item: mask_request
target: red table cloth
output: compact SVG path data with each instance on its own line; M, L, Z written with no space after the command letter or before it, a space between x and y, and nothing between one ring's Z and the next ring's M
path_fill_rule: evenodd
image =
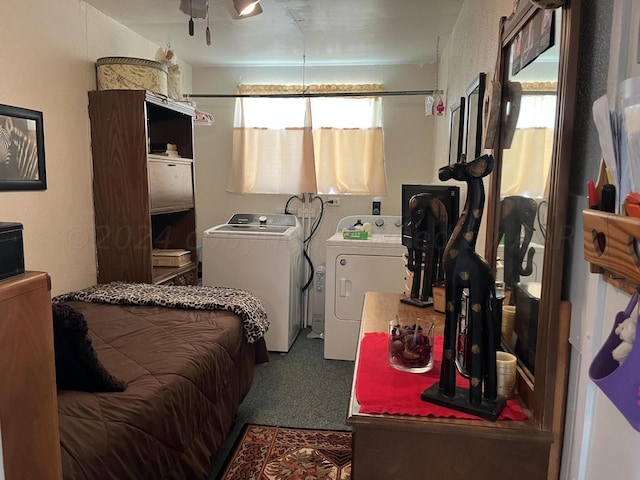
M420 397L421 393L439 380L443 340L442 335L434 338L434 366L431 371L419 374L399 371L390 366L388 362L388 334L380 332L365 333L360 346L360 355L356 375L356 397L360 407L360 413L394 414L420 416L446 417L464 419L482 419L476 416L424 401ZM497 420L524 420L528 418L517 400L509 399ZM457 386L468 388L468 380L457 374Z

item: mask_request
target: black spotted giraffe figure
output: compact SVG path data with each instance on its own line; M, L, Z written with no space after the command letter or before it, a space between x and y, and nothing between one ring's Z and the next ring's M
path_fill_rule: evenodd
M470 351L468 371L470 375L469 382L469 404L476 406L481 404L484 383L484 398L493 401L497 398L495 324L493 308L495 295L495 282L491 267L475 250L476 242L484 207L485 199L483 180L493 169L494 160L491 155L483 155L468 163L457 163L442 167L439 171L439 180L444 181L452 179L466 182L468 188L464 209L444 250L443 259L445 275L446 308L443 353L439 387L442 394L446 397L454 397L456 373L455 359L458 319L460 314L463 289L468 287L469 295L469 316L467 323Z

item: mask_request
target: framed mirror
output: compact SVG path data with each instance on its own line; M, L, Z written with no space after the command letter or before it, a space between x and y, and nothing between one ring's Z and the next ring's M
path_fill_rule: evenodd
M466 103L467 107L466 122L466 144L465 153L469 161L480 156L481 150L483 118L483 107L486 77L485 73L479 73L475 80L470 84L466 91Z
M465 107L465 98L461 97L459 100L453 103L450 109L450 138L449 161L450 165L459 161L462 153L463 139L463 133L464 123L463 123Z
M568 338L561 339L559 316L561 298L570 155L574 119L580 2L574 0L557 9L539 9L529 2L520 2L514 14L503 22L499 78L502 86L500 131L494 153L496 164L492 175L487 206L488 233L486 247L486 259L494 266L497 280L504 282L505 303L517 307L513 336L503 343L503 349L513 351L518 358L518 392L543 429L551 429L558 417L557 390L556 380L562 378L563 372L558 364L563 348L567 349Z

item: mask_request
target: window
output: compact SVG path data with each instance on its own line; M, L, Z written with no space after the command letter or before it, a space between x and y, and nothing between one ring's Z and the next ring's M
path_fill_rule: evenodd
M235 111L232 168L227 190L238 193L306 193L384 195L386 191L381 103L381 97L273 97L237 98ZM316 86L307 88L313 92L346 91L344 86ZM270 86L266 91L284 93L300 92L302 87L286 87ZM265 93L265 86L240 86L239 93ZM348 91L380 91L382 86L347 86Z

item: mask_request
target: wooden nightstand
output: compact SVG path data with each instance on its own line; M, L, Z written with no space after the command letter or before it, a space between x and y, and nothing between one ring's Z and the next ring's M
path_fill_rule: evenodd
M480 478L538 480L547 478L550 448L554 437L550 431L542 431L532 420L518 421L508 420L493 422L480 419L472 420L381 414L362 414L355 395L356 374L354 373L347 422L353 428L353 480L403 480L425 478L447 478L451 479ZM359 340L368 332L386 332L388 321L397 315L424 315L426 310L400 303L401 295L388 293L368 292L365 297ZM441 335L443 330L443 315L433 312L437 320L436 335ZM356 372L360 358L360 340L355 360Z

